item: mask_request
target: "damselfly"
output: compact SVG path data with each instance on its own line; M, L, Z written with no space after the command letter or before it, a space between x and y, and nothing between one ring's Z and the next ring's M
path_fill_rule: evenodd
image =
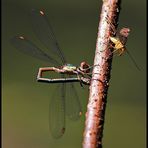
M49 110L50 108L49 117L49 126L51 133L54 138L58 138L62 136L64 134L65 128L65 116L67 115L70 119L75 120L79 119L80 116L82 112L81 107L81 105L79 101L78 96L73 83L69 83L72 82L79 82L83 84L89 85L91 77L90 70L91 67L85 62L81 62L80 66L78 67L75 66L71 64L65 64L67 63L63 53L59 46L54 34L51 26L45 14L42 10L34 10L34 8L31 12L31 18L33 29L35 33L38 38L50 52L50 55L49 55L43 51L30 41L23 36L16 36L12 38L11 43L18 49L22 52L50 63L55 65L57 67L49 67L39 68L39 71L37 77L37 81L41 82L54 83L61 83L61 85L57 87L56 94L53 96L56 98L52 98L50 103ZM60 73L60 78L56 79L50 79L42 77L42 73L48 71L53 71L59 73ZM69 96L66 96L66 89L69 89L71 91ZM52 55L58 57L53 59ZM77 77L72 77L70 76L74 75ZM62 92L59 93L58 90Z

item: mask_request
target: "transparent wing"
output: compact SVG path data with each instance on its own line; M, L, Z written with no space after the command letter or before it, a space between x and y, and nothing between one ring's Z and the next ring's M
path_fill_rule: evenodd
M73 83L67 83L66 86L66 96L65 101L66 111L66 115L67 115L69 119L74 120L78 120L80 117L82 113L82 110L81 103L80 103L78 95Z
M39 48L34 44L33 43L22 36L16 36L14 37L10 40L10 41L15 48L24 53L33 57L35 57L39 59L44 61L49 62L55 65L59 65L57 66L61 65L61 64L50 56L48 55Z
M41 10L37 10L33 9L31 12L31 20L33 28L34 31L39 40L55 55L59 55L58 56L61 60L64 65L66 62L65 57L64 59L64 55L62 51L59 47L58 43L56 39L51 26L45 14L46 13Z
M60 85L59 84L56 90L51 99L49 109L49 128L51 133L54 139L55 138L59 138L64 134L65 130L65 85L64 83Z

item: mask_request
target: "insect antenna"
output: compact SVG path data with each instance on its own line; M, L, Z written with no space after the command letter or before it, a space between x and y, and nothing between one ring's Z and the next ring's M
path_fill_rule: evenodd
M133 63L140 72L141 70L139 66L138 66L135 60L128 50L126 50L126 51L130 58Z

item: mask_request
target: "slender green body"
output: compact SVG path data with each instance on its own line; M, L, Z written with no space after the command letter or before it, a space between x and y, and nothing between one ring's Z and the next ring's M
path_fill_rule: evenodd
M77 70L77 67L71 64L67 64L63 66L63 70L65 70L71 72Z

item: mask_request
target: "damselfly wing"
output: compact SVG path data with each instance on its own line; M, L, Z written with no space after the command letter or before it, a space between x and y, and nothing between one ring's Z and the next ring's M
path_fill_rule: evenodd
M62 51L59 46L54 34L51 26L46 16L44 11L40 10L36 10L34 8L31 12L31 21L33 28L34 31L37 37L40 41L48 50L50 54L48 54L38 47L33 43L29 40L23 36L16 36L11 39L11 42L13 45L15 47L20 51L26 54L34 57L54 65L57 66L65 65L67 63L64 55ZM61 83L57 88L56 92L51 99L49 109L50 110L49 115L49 125L51 133L54 138L59 138L64 134L65 130L65 116L67 115L71 120L75 120L79 119L80 116L82 111L80 102L75 88L73 83ZM69 89L71 93L70 92L71 95L66 96L66 90L67 90ZM61 77L66 78L65 74L61 74ZM57 58L52 58L55 57Z

